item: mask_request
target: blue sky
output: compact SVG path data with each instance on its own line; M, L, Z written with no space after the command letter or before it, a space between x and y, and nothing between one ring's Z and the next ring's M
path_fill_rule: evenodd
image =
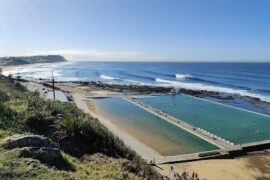
M46 54L61 54L70 59L107 60L154 60L205 61L270 61L270 0L265 0L0 0L0 56Z

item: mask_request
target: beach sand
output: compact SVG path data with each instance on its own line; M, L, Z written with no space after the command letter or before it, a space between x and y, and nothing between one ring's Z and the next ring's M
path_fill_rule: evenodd
M90 111L98 115L98 109L94 101L95 100L87 100L86 103L87 106Z
M251 180L258 179L263 180L270 179L270 154L259 154L255 155L251 155L234 159L210 160L206 160L191 162L171 164L162 165L158 166L161 168L156 168L158 172L164 175L169 176L171 166L173 166L175 172L180 172L187 171L190 175L193 172L197 172L201 180L204 178L210 180Z
M2 72L11 71L17 68L30 68L31 67L32 68L42 64L45 64L43 63L34 63L36 64L31 64L17 65L13 65L5 66L1 67L2 71Z

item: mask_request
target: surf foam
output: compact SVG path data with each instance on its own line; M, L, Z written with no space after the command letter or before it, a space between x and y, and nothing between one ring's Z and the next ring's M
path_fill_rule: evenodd
M270 97L258 94L252 93L246 90L235 89L231 88L216 86L206 85L198 83L187 83L174 81L157 78L154 80L159 83L163 83L174 86L175 87L179 87L187 89L198 90L214 91L217 92L234 94L238 94L242 96L247 96L255 98L258 98L264 101L270 102Z
M107 80L118 80L119 78L114 77L101 74L100 77L101 78Z
M175 74L175 78L178 79L184 80L190 78L194 77L193 76L189 74L181 74L177 73L179 74Z

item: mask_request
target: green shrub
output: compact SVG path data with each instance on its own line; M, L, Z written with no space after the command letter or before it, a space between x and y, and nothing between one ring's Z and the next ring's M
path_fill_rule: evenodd
M107 128L100 124L98 120L84 113L73 104L57 102L41 99L38 95L27 91L19 85L14 83L11 79L1 76L0 77L0 91L2 92L0 98L0 129L8 129L14 132L31 132L37 134L44 135L59 143L62 150L71 155L78 157L80 157L86 154L103 153L109 156L125 158L133 161L137 168L144 177L152 177L157 175L137 154L126 146L124 144L121 140L112 134Z

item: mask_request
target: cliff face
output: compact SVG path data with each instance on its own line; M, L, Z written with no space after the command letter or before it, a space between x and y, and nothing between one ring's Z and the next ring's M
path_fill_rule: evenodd
M58 55L48 55L46 56L30 56L12 57L0 57L0 66L11 65L31 64L36 63L51 63L60 62L64 62L68 61L62 56Z

